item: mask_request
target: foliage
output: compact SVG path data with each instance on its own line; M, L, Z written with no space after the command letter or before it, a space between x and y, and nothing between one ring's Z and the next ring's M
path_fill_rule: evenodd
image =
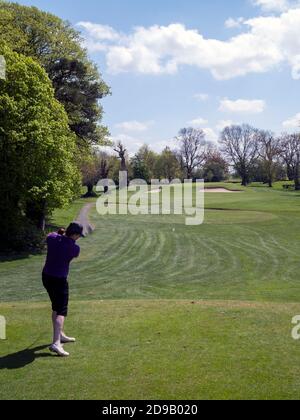
M175 179L183 179L184 175L181 168L179 160L175 152L174 152L167 146L162 152L162 153L157 156L155 167L155 177L159 179L166 179L170 181L170 182Z
M98 101L110 93L108 86L104 83L96 67L89 60L86 52L82 47L80 34L70 24L51 14L41 11L34 7L28 7L0 0L0 40L9 45L12 50L35 59L44 67L54 85L56 97L65 107L69 117L71 128L83 143L104 143L108 132L107 128L100 126L103 110Z
M157 155L152 151L150 149L147 145L143 145L139 150L132 159L133 177L137 179L142 179L149 183L154 179L156 174L155 170L157 162Z
M0 47L0 54L4 55L6 62L6 80L0 80L0 144L1 214L0 222L3 227L3 234L2 241L5 242L4 237L9 239L13 237L12 233L18 231L23 219L27 216L36 226L40 227L45 215L50 213L56 208L68 204L78 192L80 183L80 177L74 159L76 141L68 126L68 118L62 105L55 99L53 89L47 75L37 62L32 59L13 52L8 47Z
M101 180L108 179L112 166L112 157L105 153L94 150L93 154L89 154L82 160L80 168L83 176L83 185L87 187L87 192L84 197L86 198L90 197L94 197L97 195L94 191L94 186Z
M227 178L229 171L229 166L228 164L221 154L217 149L213 149L208 152L205 160L203 168L203 177L206 182L219 182L223 181Z

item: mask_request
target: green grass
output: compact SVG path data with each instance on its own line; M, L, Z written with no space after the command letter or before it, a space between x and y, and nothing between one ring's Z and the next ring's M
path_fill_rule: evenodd
M279 182L274 182L273 185L272 189L279 190L281 190L282 192L284 186L288 185L292 188L289 189L289 191L293 191L293 187L295 187L295 183L292 181L277 181ZM260 182L254 182L249 185L251 187L259 187L266 188L267 186L267 185Z
M2 309L8 320L10 340L1 344L0 370L0 398L15 399L174 399L298 399L300 383L299 345L290 338L290 317L297 313L298 305L221 302L157 301L123 301L73 302L71 309L73 313L68 323L69 330L77 333L78 343L67 347L73 356L68 359L58 359L50 355L45 347L34 352L34 348L48 344L49 338L49 325L46 321L49 310L47 304L3 304ZM29 345L31 350L24 351Z
M69 346L72 356L69 360L59 360L50 356L46 349L40 349L35 359L32 352L23 350L48 344L50 337L49 305L40 278L44 256L33 256L0 262L1 293L0 298L0 313L8 319L8 341L0 341L0 398L123 399L129 398L164 399L219 399L243 398L260 399L298 399L300 394L299 363L299 343L291 339L291 319L300 312L299 252L300 230L300 193L258 186L242 188L235 184L217 184L243 192L234 194L206 194L205 222L202 226L186 227L182 216L99 216L94 210L90 217L97 230L91 236L81 241L82 253L80 259L73 263L70 278L72 303L66 331L78 336L79 341L74 347ZM82 205L81 199L69 209L55 213L54 225L65 225L74 218ZM63 383L58 395L56 390L57 383ZM73 380L65 380L71 374Z

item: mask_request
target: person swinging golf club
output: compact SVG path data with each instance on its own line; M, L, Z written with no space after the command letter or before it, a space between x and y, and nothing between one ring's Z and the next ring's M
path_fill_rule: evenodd
M47 291L52 304L53 342L49 349L52 352L62 357L66 357L70 354L63 349L63 344L70 343L74 343L76 339L67 336L64 332L64 321L68 314L69 290L68 277L70 264L73 259L79 257L80 252L80 248L76 243L80 237L84 237L83 232L83 226L76 222L70 224L66 231L62 228L57 232L49 234L47 238L47 256L45 265L42 273L43 285Z

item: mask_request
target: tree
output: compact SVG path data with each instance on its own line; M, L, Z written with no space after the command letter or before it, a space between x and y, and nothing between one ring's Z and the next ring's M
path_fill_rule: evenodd
M126 158L127 151L121 142L118 142L113 150L117 153L121 163L120 168L120 170L125 172L127 171L127 167Z
M127 151L121 142L119 140L116 145L114 149L114 150L118 155L118 157L121 163L120 164L119 171L121 171L122 172L121 177L118 177L118 184L120 188L124 188L129 185L128 184L129 180L128 179L127 156Z
M100 144L102 139L102 145L108 133L107 129L98 123L102 118L103 109L99 105L95 106L98 101L110 93L109 89L99 76L96 68L87 62L82 62L77 60L62 58L57 61L52 65L50 65L48 71L56 93L56 97L64 106L69 116L70 129L79 137L79 144L87 142L91 144Z
M158 157L155 167L155 177L159 179L168 179L170 182L175 179L179 179L183 178L183 176L179 160L178 160L176 155L170 148L166 147Z
M205 134L202 130L191 128L185 128L180 130L179 134L176 138L180 144L179 155L181 160L181 164L184 171L188 179L192 179L194 170L200 166L204 162L207 152L208 143L205 139Z
M259 155L262 160L265 171L267 178L267 182L270 188L272 187L276 172L276 167L277 159L281 152L281 142L279 138L274 137L273 133L266 131L261 130L258 137L259 145L258 151Z
M263 159L259 158L254 161L254 162L252 166L251 171L250 177L253 182L257 182L267 184L269 183L269 176L267 170L266 165ZM273 182L276 181L285 180L286 178L286 169L282 162L282 160L278 159L273 163Z
M65 205L71 201L80 190L80 178L78 169L75 163L76 139L69 129L67 116L62 105L55 98L51 83L45 71L33 60L13 52L9 48L2 46L0 50L0 54L4 56L6 61L6 80L0 80L0 185L1 201L0 205L1 245L2 249L6 244L16 245L15 237L20 238L20 231L29 221L41 231L45 225L45 217L50 215L54 209Z
M87 191L85 195L84 193L84 198L94 197L97 195L94 191L94 186L96 185L100 178L100 169L98 164L97 166L98 160L96 154L92 155L85 156L80 165L80 169L82 174L82 182L83 186L87 187Z
M120 162L119 157L118 157L114 155L109 157L109 166L110 164L109 178L113 180L115 184L115 185L119 185L120 179L119 180L120 166ZM128 176L130 176L130 167L126 161L127 160L125 160L128 170Z
M294 181L295 167L295 163L296 165L295 158L297 147L296 143L293 139L290 134L285 133L281 136L280 140L281 148L281 157L283 161L286 166L287 176L290 181Z
M109 174L112 167L112 165L107 157L102 156L101 158L100 165L100 179L105 180L109 178ZM109 190L109 185L104 185L104 193L106 194Z
M300 190L299 168L300 160L300 134L283 134L280 140L281 156L287 167L287 173L290 180L294 180L295 184L295 189Z
M148 168L145 161L141 159L138 155L135 155L132 159L131 163L133 171L133 178L146 181L149 184L151 181L151 176Z
M108 132L107 128L101 126L100 122L102 118L103 110L98 101L110 93L108 86L104 83L97 69L89 60L86 52L82 47L80 33L73 29L70 24L51 14L41 11L34 7L27 7L14 3L10 3L0 0L0 40L8 45L12 50L35 59L44 67L54 85L56 98L64 105L70 119L70 127L78 137L79 144L104 143Z
M230 127L226 127L221 134L220 144L221 146L221 150L224 154L233 164L238 174L242 179L242 185L247 186L250 181L251 169L258 156L259 141L258 143L259 135L258 130L246 124L242 125L234 125Z
M148 148L150 146L144 145L137 152L132 160L133 173L133 177L139 179L143 179L150 185L151 180L155 178L156 174L156 168L158 156L153 151Z
M103 180L108 178L111 167L110 158L106 153L94 151L93 155L89 155L84 158L82 162L80 167L83 178L83 185L87 187L87 192L84 196L84 198L94 197L97 195L94 191L94 188L100 180ZM105 192L107 192L109 188L105 187Z
M203 177L206 182L220 182L225 180L228 174L229 170L228 164L221 154L219 150L215 149L211 149L208 153L206 157L203 169Z

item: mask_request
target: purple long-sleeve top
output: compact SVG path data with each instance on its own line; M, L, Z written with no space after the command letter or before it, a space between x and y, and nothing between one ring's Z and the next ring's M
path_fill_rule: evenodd
M67 278L69 273L69 266L72 260L78 257L80 253L80 248L73 239L60 235L57 233L50 233L47 238L47 245L48 249L46 261L43 271L47 275L59 278Z

